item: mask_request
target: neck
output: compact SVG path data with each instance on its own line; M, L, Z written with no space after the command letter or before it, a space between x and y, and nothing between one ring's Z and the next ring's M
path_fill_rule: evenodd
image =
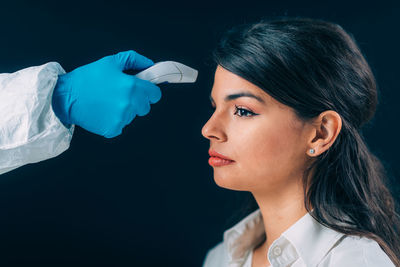
M307 213L307 212L304 206L303 186L299 184L289 184L284 186L282 190L277 190L274 192L267 192L253 193L253 195L258 204L263 218L266 237L264 244L259 248L265 256L266 261L268 262L267 255L268 250L274 240L278 239L282 233Z

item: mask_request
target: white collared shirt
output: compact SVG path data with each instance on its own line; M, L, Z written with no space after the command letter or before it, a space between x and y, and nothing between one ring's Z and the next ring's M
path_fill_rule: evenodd
M363 237L352 236L343 234L326 227L317 222L308 212L306 214L285 231L281 235L278 239L274 240L268 250L267 256L272 267L311 267L315 266L322 267L394 267L394 265L388 256L380 247L376 241ZM227 266L234 267L251 267L253 249L261 243L265 238L265 230L262 215L259 208L234 226L224 232L223 241L208 251L202 267L222 267Z

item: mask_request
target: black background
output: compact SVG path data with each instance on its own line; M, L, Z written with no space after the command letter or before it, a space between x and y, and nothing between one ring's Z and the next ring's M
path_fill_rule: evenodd
M222 240L222 232L235 223L233 217L247 193L230 191L219 187L213 182L212 169L208 164L208 141L201 136L201 128L212 113L208 97L212 86L214 67L210 62L211 52L222 33L235 24L257 21L263 17L288 15L326 19L337 23L354 35L375 74L380 91L379 105L372 127L365 130L364 135L369 147L384 163L392 180L392 189L397 197L400 179L398 150L399 96L399 5L394 1L373 1L372 5L365 1L263 1L219 2L189 1L185 2L149 1L113 1L108 2L62 1L24 1L2 2L0 8L0 73L13 72L26 67L57 61L68 71L111 54L132 49L150 58L155 62L169 60L181 62L199 70L198 80L195 84L161 85L162 99L153 105L149 114L135 119L117 138L105 139L77 127L69 149L58 157L40 163L27 165L0 177L0 266L200 266L208 249Z

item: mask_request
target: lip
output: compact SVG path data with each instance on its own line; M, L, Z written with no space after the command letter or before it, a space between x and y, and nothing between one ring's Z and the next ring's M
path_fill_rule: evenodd
M216 157L227 160L232 161L233 161L233 160L217 152L212 149L209 149L209 152L208 152L211 158L212 157Z
M234 163L235 161L215 151L211 149L209 149L209 153L210 157L208 163L212 166L216 167L228 165Z

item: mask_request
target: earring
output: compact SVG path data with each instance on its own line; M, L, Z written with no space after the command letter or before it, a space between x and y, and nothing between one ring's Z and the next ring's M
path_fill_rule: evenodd
M315 151L315 150L311 148L309 151L312 155Z

